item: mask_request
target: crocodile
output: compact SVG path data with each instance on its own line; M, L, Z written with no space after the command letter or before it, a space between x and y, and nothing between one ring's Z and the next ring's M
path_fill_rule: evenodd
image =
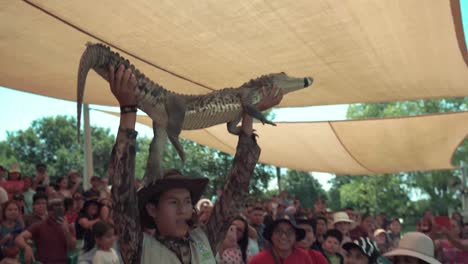
M148 78L126 59L105 45L88 43L80 61L78 72L77 88L78 136L80 127L81 111L87 74L91 68L105 80L109 81L108 71L111 65L116 69L123 64L126 69L130 68L136 78L137 85L135 93L137 98L137 106L153 120L153 127L154 137L150 145L150 153L144 178L144 182L153 182L162 176L161 162L164 145L168 137L175 148L182 161L186 160L183 150L178 138L181 130L191 130L205 128L219 124L227 123L227 130L232 134L238 135L240 131L239 123L244 112L265 124L276 125L264 116L255 106L261 100L265 90L270 94L275 84L285 94L310 86L314 80L310 77L293 78L283 72L264 75L249 81L237 88L226 88L201 95L193 95L179 94L166 89Z

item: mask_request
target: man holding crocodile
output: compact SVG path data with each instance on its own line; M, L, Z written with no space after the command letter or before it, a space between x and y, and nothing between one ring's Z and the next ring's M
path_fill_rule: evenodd
M248 193L250 179L260 154L260 149L257 144L252 128L253 116L263 122L267 122L259 111L263 111L277 105L283 97L283 90L275 87L276 81L269 83L272 87L262 87L259 94L255 94L256 99L241 109L242 126L236 128L236 123L228 125L228 131L239 136L236 153L230 173L226 178L223 195L216 203L208 223L201 227L196 225L193 215L193 207L202 194L209 179L185 177L179 170L171 170L159 175L145 175L145 186L137 192L134 187L135 147L137 133L135 129L137 107L148 113L154 120L159 118L150 110L141 93L146 86L147 78L141 81L141 77L129 63L101 61L101 66L91 65L88 69L92 68L110 83L111 90L121 106L120 125L109 166L109 175L113 180L112 197L114 208L114 221L119 240L122 257L125 263L193 263L216 263L213 253L220 242L224 240L225 234L233 218L239 214L245 197ZM282 73L281 78L287 81L291 79L296 86L308 87L313 81L309 78L291 78ZM174 133L170 118L177 120L170 108L166 102L165 125L168 134ZM194 98L183 101L186 119L189 112L195 112L189 101ZM185 124L183 115L175 135L176 139ZM80 75L79 77L78 93L80 98ZM254 86L259 84L254 80L249 83ZM150 173L160 173L148 167ZM108 64L108 71L103 70L104 64ZM198 101L209 103L205 97ZM149 234L141 230L155 230ZM297 80L304 80L300 86ZM154 122L160 128L165 126ZM84 63L82 58L80 69ZM116 71L113 66L119 66ZM180 100L176 105L181 106ZM83 80L81 87L85 86Z

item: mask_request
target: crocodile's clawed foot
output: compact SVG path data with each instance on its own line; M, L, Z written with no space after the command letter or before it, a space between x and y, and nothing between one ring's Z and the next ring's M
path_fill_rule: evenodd
M261 122L264 124L268 124L273 126L277 126L276 123L275 123L271 121L266 120L266 121Z

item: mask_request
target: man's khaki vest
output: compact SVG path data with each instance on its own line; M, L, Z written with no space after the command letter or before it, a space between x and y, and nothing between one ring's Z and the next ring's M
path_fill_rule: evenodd
M151 264L155 263L174 264L180 264L180 261L174 253L161 243L153 237L144 233L142 251L141 264ZM216 264L216 262L209 243L207 238L204 232L201 228L197 228L190 232L190 236L194 242L190 242L191 256L191 264Z

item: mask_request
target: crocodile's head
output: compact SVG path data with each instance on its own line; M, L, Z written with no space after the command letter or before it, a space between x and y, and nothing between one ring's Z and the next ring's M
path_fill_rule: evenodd
M298 90L305 88L309 86L313 83L313 78L309 77L304 77L300 78L292 77L288 76L286 73L282 72L283 73L275 73L262 76L256 79L254 79L241 86L244 87L258 88L265 87L268 91L272 86L274 84L283 91L283 94L285 94Z

